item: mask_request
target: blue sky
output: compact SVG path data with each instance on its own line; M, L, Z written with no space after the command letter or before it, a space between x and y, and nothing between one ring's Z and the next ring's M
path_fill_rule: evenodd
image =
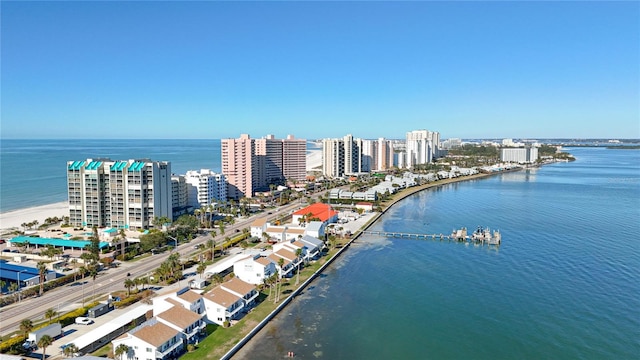
M419 129L439 130L442 138L561 138L640 138L640 2L118 2L1 2L1 134L4 138L226 138L248 133L255 138L270 134L310 139L342 136L349 133L362 138L403 138L407 131Z

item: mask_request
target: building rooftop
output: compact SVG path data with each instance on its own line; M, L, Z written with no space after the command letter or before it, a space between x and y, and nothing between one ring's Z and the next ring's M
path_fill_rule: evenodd
M169 309L157 315L157 317L162 319L177 326L182 329L186 329L186 328L200 320L203 316L196 313L192 311L188 310L181 306L174 306Z
M199 294L193 291L190 290L178 295L179 298L189 302L190 303L194 303L203 297Z
M214 303L226 307L224 308L228 308L234 303L241 299L241 298L229 292L219 286L204 294L204 298Z
M236 277L235 277L230 280L222 284L221 283L221 287L232 291L236 293L244 295L249 293L255 289L254 285L246 282Z
M140 328L131 335L136 337L156 347L159 347L166 342L175 336L180 332L176 330L163 323L159 322L156 322Z

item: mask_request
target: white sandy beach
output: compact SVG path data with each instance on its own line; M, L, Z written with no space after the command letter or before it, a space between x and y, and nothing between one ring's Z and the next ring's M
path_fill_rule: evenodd
M3 213L0 213L0 231L3 232L16 228L21 229L21 224L37 220L41 225L46 218L58 216L56 217L68 216L68 201L57 203L16 210ZM322 150L313 150L307 154L307 170L311 170L322 165Z
M0 213L0 231L5 232L5 231L13 228L17 228L21 229L21 224L35 220L42 224L46 218L58 216L56 217L68 216L69 210L67 201L57 203L39 206L2 213Z
M309 171L313 170L318 167L322 167L322 150L312 150L307 154L306 159L306 170Z

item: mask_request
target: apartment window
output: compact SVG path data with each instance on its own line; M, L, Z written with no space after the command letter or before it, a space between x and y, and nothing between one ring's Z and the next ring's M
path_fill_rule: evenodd
M152 352L154 350L151 348L146 348L147 353L148 352Z

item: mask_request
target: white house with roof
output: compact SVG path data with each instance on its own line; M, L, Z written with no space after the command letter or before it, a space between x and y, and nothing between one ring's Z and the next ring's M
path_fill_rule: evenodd
M301 260L297 258L294 252L287 248L284 247L267 256L276 263L276 267L281 278L291 276L295 268ZM279 263L282 258L284 264L280 267Z
M175 305L181 306L188 310L198 314L204 314L204 302L201 294L198 293L187 288L184 288L177 291L173 291L167 294L163 294L153 298L153 313L158 314L170 308Z
M220 285L221 288L229 292L242 298L244 302L245 307L249 308L253 306L259 294L259 293L254 284L248 283L239 278L235 277L225 282Z
M313 237L318 238L324 238L326 224L324 222L320 221L311 221L306 226L304 235Z
M179 305L175 305L170 308L156 315L158 321L181 332L186 343L194 343L206 326L206 324L203 319L205 314L198 314L187 309Z
M266 216L262 218L259 218L253 221L250 226L250 233L252 237L255 237L262 238L263 235L268 225Z
M321 252L324 247L324 242L318 239L308 235L306 235L299 239L300 242L303 243L306 249L304 257L306 261L307 260L317 259L320 255Z
M263 283L265 279L277 273L276 265L270 258L259 255L249 256L234 263L234 269L233 271L236 277L248 283L257 285Z
M112 345L114 349L121 344L126 345L129 349L126 358L129 359L160 359L160 360L177 358L184 350L183 332L153 318L113 340Z
M244 301L241 296L228 292L219 286L204 294L203 298L205 303L206 315L205 321L220 325L224 325L225 321L230 321L238 317L244 307Z

